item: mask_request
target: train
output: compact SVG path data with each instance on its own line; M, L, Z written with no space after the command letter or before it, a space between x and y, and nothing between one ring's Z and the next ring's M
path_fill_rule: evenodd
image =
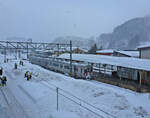
M72 69L71 69L70 64L70 60L60 58L56 56L56 57L44 55L42 54L31 54L30 53L29 58L30 63L38 65L52 71L58 72L66 75L69 76L73 77L77 79L86 79L90 80L102 77L111 77L117 79L117 78L131 81L135 81L139 82L139 74L136 70L122 67L110 66L109 65L105 66L105 70L103 64L99 65L95 64L90 64L76 61L72 61ZM146 74L148 75L143 74L142 77L143 78L141 82L142 84L146 84L150 85L150 81L149 76L150 73ZM73 71L71 73L70 69L71 70Z
M30 54L29 59L29 61L30 63L38 65L49 70L61 73L66 75L71 76L78 79L78 78L81 79L92 79L93 75L93 69L92 65L91 65L84 63L80 63L72 62L72 71L70 74L70 62L68 62L64 60L54 57L49 57L40 55Z

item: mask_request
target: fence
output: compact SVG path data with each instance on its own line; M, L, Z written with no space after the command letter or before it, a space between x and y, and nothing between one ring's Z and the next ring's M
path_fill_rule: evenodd
M72 102L88 111L92 113L98 117L101 118L105 118L107 115L107 118L116 118L116 117L109 113L89 103L81 99L67 91L62 89L55 85L46 81L45 82L47 83L42 83L57 94L55 95L57 96L56 99L57 103L56 101L56 108L58 112L59 108L59 105L62 103L59 101L59 97L62 96Z

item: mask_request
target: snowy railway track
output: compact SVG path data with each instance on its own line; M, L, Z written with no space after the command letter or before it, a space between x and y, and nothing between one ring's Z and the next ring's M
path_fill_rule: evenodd
M6 87L4 88L0 88L0 90L2 94L7 105L9 111L11 115L11 118L29 118L28 114L25 112L21 104L20 104L12 93L10 89ZM8 118L10 118L9 116Z
M95 115L100 117L101 118L117 118L117 117L112 115L112 114L105 111L104 110L94 106L94 105L91 104L81 99L67 91L62 89L55 85L50 83L47 81L43 79L44 82L39 83L47 87L53 91L54 93L56 90L56 88L59 88L60 92L59 90L59 95L60 95L68 99L69 100L70 100L75 103L87 110L90 111L90 112L95 114Z
M89 82L99 85L105 85L106 87L106 85L110 87L111 91L112 89L113 88L119 88L117 87L119 86L116 86L105 83L94 80L92 80ZM128 89L122 88L119 87L120 90L124 90L122 91L126 90L126 92L130 93L131 94L135 94L135 95L139 93L136 92Z

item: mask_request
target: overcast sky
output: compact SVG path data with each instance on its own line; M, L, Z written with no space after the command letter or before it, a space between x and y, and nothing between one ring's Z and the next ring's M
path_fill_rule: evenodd
M34 41L50 41L59 36L63 36L72 35L85 37L96 36L100 35L101 33L105 33L112 32L114 27L121 24L130 19L137 17L141 17L150 14L150 0L0 0L0 40L5 38L14 36L21 37L33 38Z

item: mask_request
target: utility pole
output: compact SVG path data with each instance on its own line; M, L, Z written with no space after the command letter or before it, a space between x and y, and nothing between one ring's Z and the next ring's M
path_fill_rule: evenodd
M70 75L72 78L72 41L70 39Z
M21 56L21 52L18 48L18 57L20 60Z
M28 55L28 41L27 44L27 60L29 56Z
M57 112L58 110L58 93L59 95L58 91L59 92L58 89L59 88L56 88L57 98Z
M59 44L57 44L57 56L59 56Z
M5 46L4 53L4 61L6 64L6 48Z

